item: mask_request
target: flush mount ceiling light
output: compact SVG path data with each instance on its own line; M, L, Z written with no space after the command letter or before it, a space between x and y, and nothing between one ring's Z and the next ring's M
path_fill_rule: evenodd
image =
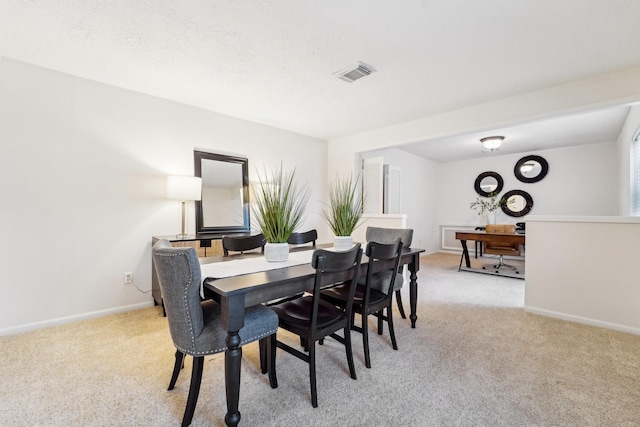
M361 62L357 63L334 73L333 74L342 80L350 83L355 81L370 74L376 70L372 67L368 65Z
M502 143L505 137L501 136L489 136L491 137L487 137L480 139L480 141L485 149L492 152L498 149Z

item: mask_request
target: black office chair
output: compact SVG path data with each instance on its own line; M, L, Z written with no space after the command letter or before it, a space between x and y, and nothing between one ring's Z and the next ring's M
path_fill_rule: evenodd
M312 266L316 270L314 282L313 294L271 306L279 318L279 326L299 336L305 342L308 355L278 340L277 347L308 363L309 367L312 406L317 407L316 365L315 342L330 336L345 345L347 360L351 378L356 379L350 335L352 320L353 299L357 284L362 253L361 244L356 244L351 250L342 252L329 251L318 249L314 251L312 258ZM322 287L343 281L347 284L346 302L344 307L338 307L320 298ZM335 333L342 329L344 333L342 337Z
M361 314L361 326L357 326L352 322L352 329L362 333L366 368L371 368L368 334L368 315L375 315L379 320L387 320L393 350L398 350L393 324L392 307L395 280L398 276L398 268L403 245L399 237L393 244L383 244L371 241L367 245L366 254L369 259L366 276L365 285L358 284L353 299L353 316L357 313ZM343 308L348 300L350 291L349 286L341 285L321 291L321 295L323 299ZM393 266L388 271L388 275L373 274L374 263L378 261L393 261ZM383 276L387 283L379 283ZM386 315L383 314L386 308Z
M266 242L263 234L260 234L252 236L223 236L222 241L224 256L229 256L229 251L244 253L246 251L250 251L259 248L261 249L261 253L264 253L264 246Z
M312 247L315 248L316 246L316 241L318 237L317 232L315 229L305 232L297 233L295 232L291 234L287 241L287 243L294 245L304 245L302 244L312 243Z

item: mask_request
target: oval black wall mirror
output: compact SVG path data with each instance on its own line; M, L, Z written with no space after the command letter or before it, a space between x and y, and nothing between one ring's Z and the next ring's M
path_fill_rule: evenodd
M514 174L519 181L526 183L534 183L543 179L547 174L549 169L548 162L543 157L535 155L530 155L522 158L517 162L514 168Z
M521 190L511 190L504 194L503 198L506 202L500 206L502 210L506 215L513 217L520 217L529 213L533 206L533 200L530 194Z
M484 197L492 197L492 195L500 193L502 191L504 183L501 175L496 172L490 171L479 174L475 181L474 186L476 193Z

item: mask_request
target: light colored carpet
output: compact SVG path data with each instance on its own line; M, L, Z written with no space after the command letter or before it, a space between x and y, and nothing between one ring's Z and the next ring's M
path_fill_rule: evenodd
M417 329L410 329L408 321L395 316L399 351L392 350L387 335L371 334L372 369L365 369L360 334L354 333L357 380L349 379L343 347L329 338L318 352L319 409L310 406L308 365L278 350L278 389L270 389L266 376L260 375L256 343L244 348L240 407L243 426L636 426L640 425L640 337L533 315L522 311L524 281L457 271L459 255L437 254L421 258ZM180 424L189 387L190 358L173 391L166 390L173 364L174 350L160 308L153 308L12 336L0 337L2 384L0 388L0 426L168 426ZM223 355L207 357L200 396L192 426L223 426L225 407ZM296 344L294 337L280 334L281 338ZM403 292L406 307L409 300L406 286Z

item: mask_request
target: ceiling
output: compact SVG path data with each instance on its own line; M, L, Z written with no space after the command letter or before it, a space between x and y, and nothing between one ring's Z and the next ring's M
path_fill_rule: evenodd
M0 4L0 55L66 73L322 139L342 137L640 65L640 24L640 0L405 0L398 2L379 0L239 0L102 0L98 1L2 0ZM567 145L615 140L626 113L624 107L589 114L516 127L494 131L506 137L501 153L519 146L524 151ZM441 161L481 156L478 139L486 134L451 137L402 147L416 154ZM372 65L376 72L352 84L339 80L333 73L359 61Z

